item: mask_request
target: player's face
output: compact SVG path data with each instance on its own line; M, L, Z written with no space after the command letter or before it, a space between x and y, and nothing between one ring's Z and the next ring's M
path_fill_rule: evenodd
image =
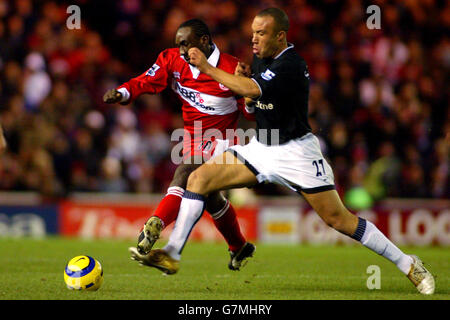
M189 49L195 47L203 51L207 56L207 45L209 41L208 37L206 36L198 38L195 34L190 27L184 27L177 30L175 41L175 45L179 48L181 57L182 55L189 64L189 60L188 51Z
M278 33L275 32L275 22L272 16L256 16L253 21L252 25L253 37L252 36L253 53L259 58L263 58L274 57L279 50L280 44L278 40Z

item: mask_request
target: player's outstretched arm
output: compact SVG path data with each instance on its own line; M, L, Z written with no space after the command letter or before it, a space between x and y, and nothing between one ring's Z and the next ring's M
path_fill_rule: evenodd
M234 75L220 69L216 68L209 64L205 56L202 51L197 48L191 48L188 52L190 59L190 63L196 66L201 72L206 74L218 82L223 84L235 93L242 96L257 99L261 94L261 92L258 85L252 79L247 77Z
M143 94L157 94L163 91L169 85L169 75L167 67L172 59L174 58L174 50L167 49L160 53L155 63L151 67L141 74L136 77L132 78L118 87L110 90L104 94L103 101L110 104L119 103L122 105L128 105Z
M122 94L118 91L115 89L111 89L104 94L103 99L104 102L110 104L114 103L121 102L122 98Z

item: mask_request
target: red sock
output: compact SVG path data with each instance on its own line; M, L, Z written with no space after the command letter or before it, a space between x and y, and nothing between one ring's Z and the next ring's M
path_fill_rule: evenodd
M164 228L174 221L175 221L178 215L179 210L183 194L184 194L184 189L177 187L169 187L166 195L160 202L153 215L158 217L162 220L164 224Z
M236 252L244 245L246 241L244 237L241 232L240 227L237 220L236 213L234 209L228 200L225 207L218 212L210 215L213 217L213 220L216 227L220 232L226 241L231 251Z

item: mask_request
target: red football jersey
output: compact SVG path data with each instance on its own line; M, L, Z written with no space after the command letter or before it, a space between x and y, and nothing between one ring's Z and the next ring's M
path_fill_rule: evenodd
M184 128L194 135L194 121L201 121L202 134L209 129L217 129L222 133L224 140L226 135L226 129L236 129L239 109L247 119L254 120L254 116L246 111L244 98L239 98L228 88L202 73L195 67L187 63L180 54L178 48L170 48L161 52L153 66L144 73L118 87L126 89L125 97L129 99L125 102L131 102L143 93L155 94L159 93L170 85L181 99L184 123ZM234 73L238 60L233 56L223 53L216 47L208 59L210 64L230 73Z
M169 84L181 100L185 131L183 153L186 157L190 154L197 154L203 151L207 141L212 141L221 137L205 135L205 131L209 130L207 134L215 129L222 135L221 139L227 139L227 129L236 129L240 110L248 120L254 120L254 114L248 112L245 106L245 101L242 97L238 97L228 88L202 73L195 67L187 63L181 55L178 48L169 48L160 53L155 63L144 73L118 87L127 104L142 94L157 94L164 90ZM212 65L233 74L238 63L238 59L228 54L222 53L215 47L207 61ZM237 143L237 137L232 140L229 145ZM214 148L210 152L209 157Z

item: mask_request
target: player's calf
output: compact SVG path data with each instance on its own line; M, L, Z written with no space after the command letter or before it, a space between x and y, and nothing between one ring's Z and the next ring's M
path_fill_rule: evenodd
M242 233L237 218L236 213L230 202L223 197L220 192L213 193L207 198L206 209L212 218L215 226L225 239L228 245L230 251L236 252L243 247L246 242L245 238Z
M210 195L208 194L212 192L211 184L211 180L209 176L207 168L206 170L202 167L192 172L188 179L187 184L186 190L205 196Z

